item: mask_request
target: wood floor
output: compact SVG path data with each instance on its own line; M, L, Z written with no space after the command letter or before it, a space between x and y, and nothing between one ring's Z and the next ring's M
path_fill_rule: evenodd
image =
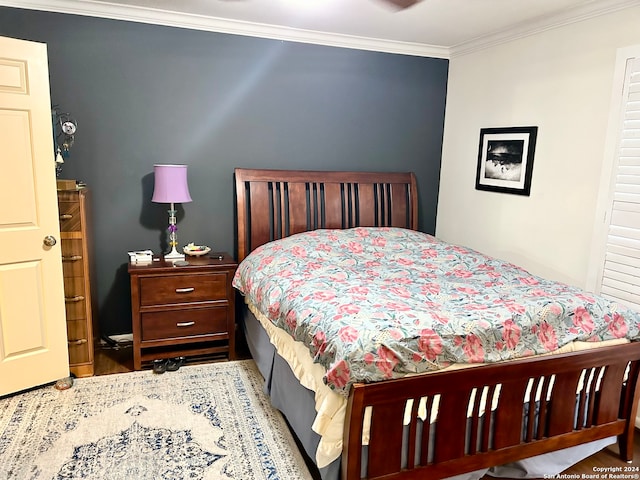
M615 473L610 476L606 473L599 473L598 467L640 467L640 431L636 430L634 445L634 461L629 464L620 460L617 454L617 446L614 445L595 454L569 469L564 471L562 475L576 475L580 477L563 477L567 478L573 478L601 480L622 478L627 480L638 479L640 472L627 472L627 476L613 476L624 472ZM103 348L97 347L95 354L95 375L101 375L133 371L132 351L130 347L112 348ZM249 358L247 352L241 349L238 353L239 358ZM487 476L483 479L489 480L494 478ZM590 478L586 475L596 475Z

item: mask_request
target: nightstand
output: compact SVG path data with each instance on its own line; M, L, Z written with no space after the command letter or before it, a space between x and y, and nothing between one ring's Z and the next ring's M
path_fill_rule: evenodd
M186 256L189 265L177 266L173 262L154 257L152 262L145 264L129 263L128 269L131 285L133 347L134 369L140 370L143 364L155 359L182 356L209 356L217 354L226 354L230 360L235 359L235 291L230 284L238 264L226 253L211 253L202 257Z

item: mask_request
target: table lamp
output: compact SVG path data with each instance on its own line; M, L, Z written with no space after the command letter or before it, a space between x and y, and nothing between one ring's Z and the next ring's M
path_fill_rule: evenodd
M187 165L157 164L154 167L154 179L155 181L152 202L159 203L170 203L169 218L169 244L171 248L170 253L164 255L164 260L179 260L184 259L184 254L179 253L176 249L177 243L177 232L175 203L183 203L192 201L189 191L187 180Z

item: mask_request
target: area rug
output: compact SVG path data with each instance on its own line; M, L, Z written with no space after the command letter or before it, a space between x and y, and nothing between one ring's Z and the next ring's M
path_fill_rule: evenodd
M182 366L178 371L160 374L144 371L76 379L74 386L64 392L48 386L0 399L0 479L33 480L55 479L128 480L229 480L311 480L311 476L281 414L273 408L261 389L263 381L252 360Z

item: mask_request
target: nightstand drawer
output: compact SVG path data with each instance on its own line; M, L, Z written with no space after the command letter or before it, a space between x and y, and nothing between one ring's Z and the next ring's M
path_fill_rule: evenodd
M81 223L80 206L79 202L72 202L61 201L58 203L59 211L60 232L81 231L82 227Z
M146 313L141 315L142 340L153 340L223 333L228 332L227 321L228 309L225 307L211 307L213 308L195 309L187 309L181 310Z
M140 277L140 306L147 306L221 300L227 300L227 276L223 274L202 274L198 275L171 275L152 277Z

